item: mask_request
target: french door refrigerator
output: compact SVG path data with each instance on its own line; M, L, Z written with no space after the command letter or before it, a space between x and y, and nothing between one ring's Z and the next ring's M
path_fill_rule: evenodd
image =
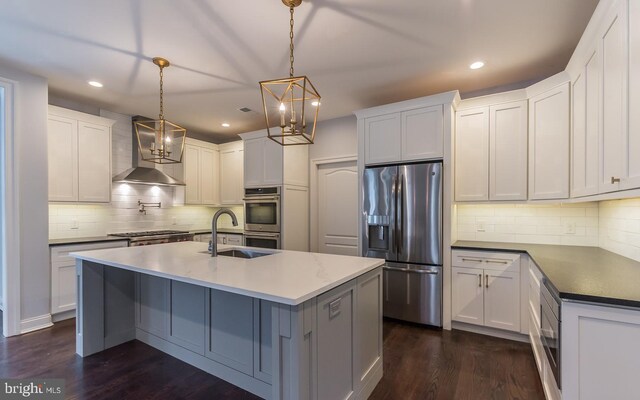
M365 169L363 179L362 252L365 257L383 258L387 261L384 267L383 294L384 301L383 310L384 316L438 327L442 325L442 162L434 162L391 166L369 167Z

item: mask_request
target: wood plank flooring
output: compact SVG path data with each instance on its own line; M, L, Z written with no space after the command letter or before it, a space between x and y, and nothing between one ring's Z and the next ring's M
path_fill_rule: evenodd
M45 377L66 379L66 391L68 399L257 399L257 397L140 342L133 341L83 359L75 354L75 320L68 320L56 324L51 328L11 338L0 338L0 377L7 378ZM369 399L375 400L474 399L544 399L530 345L458 331L441 331L385 320L384 327L384 377Z

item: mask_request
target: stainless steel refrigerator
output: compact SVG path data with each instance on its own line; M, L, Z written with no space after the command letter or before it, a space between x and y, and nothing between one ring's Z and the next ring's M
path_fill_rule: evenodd
M434 326L442 327L442 162L436 162L365 168L364 172L363 193L362 244L363 256L368 257L383 258L387 261L384 268L383 295L384 299L383 310L384 316Z

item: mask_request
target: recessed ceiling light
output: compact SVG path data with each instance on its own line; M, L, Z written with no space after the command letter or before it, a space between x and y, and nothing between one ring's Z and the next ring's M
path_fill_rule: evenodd
M226 128L230 127L230 124L228 123L222 123L221 126Z
M471 69L479 69L485 66L485 63L482 61L477 61L473 63L469 66L470 68Z
M321 105L321 103L317 101L313 101L311 104L313 105L311 106L317 106Z
M88 84L94 87L98 88L102 88L103 86L103 84L97 81L88 81Z

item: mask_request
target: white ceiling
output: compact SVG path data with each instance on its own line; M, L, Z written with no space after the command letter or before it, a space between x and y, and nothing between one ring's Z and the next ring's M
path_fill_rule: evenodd
M263 123L258 81L288 76L288 9L278 0L90 0L0 0L0 61L48 78L52 95L86 103L118 112L154 117L158 112L158 69L150 60L155 56L167 57L174 65L165 71L165 113L167 118L196 132L210 134L213 140L229 140L236 133L260 129ZM358 109L455 89L463 93L551 76L564 68L598 2L594 0L306 0L296 10L296 74L308 75L323 97L320 120L348 115ZM467 66L478 58L487 62L484 69L472 71ZM92 78L106 85L101 89L91 88L86 82ZM237 110L247 106L258 112L244 113ZM221 128L221 122L230 122L232 128Z

